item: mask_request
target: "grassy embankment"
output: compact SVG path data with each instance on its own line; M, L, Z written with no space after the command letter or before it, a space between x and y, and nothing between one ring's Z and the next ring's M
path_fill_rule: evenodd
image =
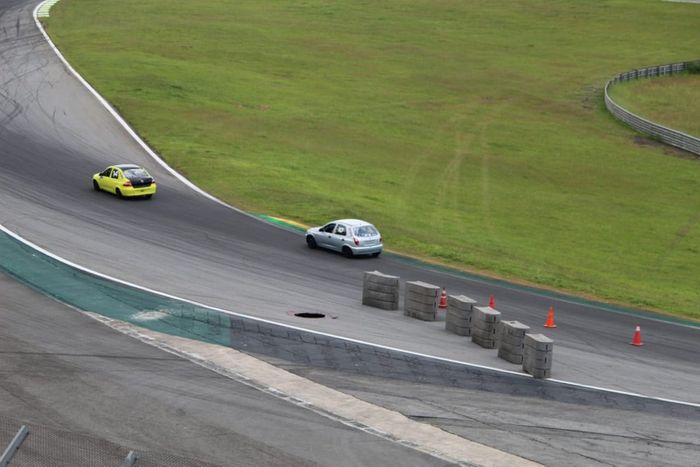
M52 11L47 30L75 67L109 99L167 161L201 187L242 208L314 224L336 217L362 217L379 225L389 248L463 268L698 319L700 315L700 163L666 154L673 151L639 141L641 137L609 116L602 105L602 85L613 74L645 65L694 58L698 51L697 5L635 0L579 1L406 0L391 2L307 0L303 2L127 0L116 2L63 0Z

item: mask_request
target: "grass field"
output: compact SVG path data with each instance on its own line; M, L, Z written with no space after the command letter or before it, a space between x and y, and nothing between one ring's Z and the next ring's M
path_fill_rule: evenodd
M657 78L636 80L618 84L612 87L610 94L613 99L628 110L647 119L700 138L700 74L685 74Z
M303 1L123 0L116 2L64 0L52 9L47 30L73 65L108 98L167 161L201 187L244 209L316 224L337 217L360 217L374 222L383 231L386 247L466 269L697 319L700 315L700 165L641 137L605 113L602 86L614 74L642 66L697 58L700 41L697 31L699 6L648 0L518 0L503 2L488 0Z

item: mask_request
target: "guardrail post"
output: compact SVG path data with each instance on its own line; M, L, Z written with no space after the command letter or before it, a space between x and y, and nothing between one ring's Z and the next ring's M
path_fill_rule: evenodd
M122 467L133 467L136 462L137 458L136 452L135 454L134 450L130 451L125 459Z
M7 467L17 451L29 433L27 426L23 424L17 433L0 458L0 467Z

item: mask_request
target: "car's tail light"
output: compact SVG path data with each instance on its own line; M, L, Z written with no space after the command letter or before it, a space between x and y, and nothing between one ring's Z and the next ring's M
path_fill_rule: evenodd
M132 186L132 185L131 181L127 181L123 183L123 186L128 187Z
M354 237L353 236L353 241L357 247L358 245L359 247L360 241L360 240Z

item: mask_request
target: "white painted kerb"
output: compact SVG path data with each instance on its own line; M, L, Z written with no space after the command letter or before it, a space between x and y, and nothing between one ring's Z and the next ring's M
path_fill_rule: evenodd
M37 9L36 17L49 17L50 8L61 0L46 0L45 2L41 3Z

